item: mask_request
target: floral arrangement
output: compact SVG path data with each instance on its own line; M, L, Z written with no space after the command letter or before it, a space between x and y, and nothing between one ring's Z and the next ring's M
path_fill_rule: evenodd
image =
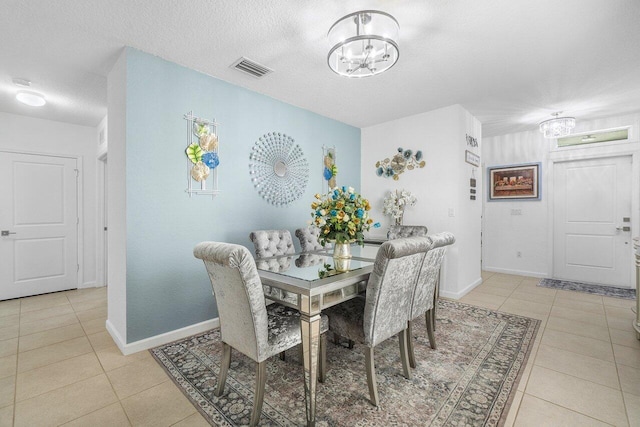
M193 179L199 182L206 180L209 175L211 170L216 168L220 163L219 157L217 153L218 143L217 135L212 132L210 123L203 121L195 120L193 124L193 133L198 137L199 141L188 146L185 151L186 155L194 165L191 170L191 175Z
M415 206L417 199L410 191L404 190L400 190L390 191L384 199L383 204L383 213L392 217L397 225L401 224L405 208L408 206Z
M395 180L399 180L401 174L408 170L412 170L418 168L424 168L425 164L423 157L422 151L419 150L414 153L411 149L404 150L402 147L398 147L397 152L392 158L387 158L376 163L376 175L388 178L392 178Z
M334 241L338 243L346 243L354 241L361 245L364 244L364 231L368 231L372 226L376 228L380 226L379 222L373 225L373 220L368 216L371 208L369 201L354 191L353 187L335 188L325 195L315 194L316 200L311 204L312 212L312 223L321 230L319 241L323 246L329 241Z

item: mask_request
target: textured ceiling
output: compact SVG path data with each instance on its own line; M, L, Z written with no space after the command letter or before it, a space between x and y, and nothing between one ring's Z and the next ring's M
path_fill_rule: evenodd
M106 115L106 76L123 45L131 46L235 84L358 127L364 127L458 103L483 122L483 137L531 129L558 109L581 120L640 111L640 0L431 0L318 1L306 0L166 0L144 1L118 0L1 0L0 11L0 111L93 126ZM339 17L361 9L380 9L394 15L400 24L400 61L387 73L364 79L349 79L335 75L326 64L327 30ZM22 106L14 100L13 76L33 80L33 88L46 93L48 104L40 109ZM257 80L228 67L242 55L272 68L276 72Z

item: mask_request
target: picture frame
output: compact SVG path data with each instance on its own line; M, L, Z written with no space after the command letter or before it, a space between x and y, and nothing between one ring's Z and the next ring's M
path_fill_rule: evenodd
M468 150L465 150L465 162L477 167L479 167L480 163L480 156Z
M488 201L531 200L541 200L540 177L541 163L530 163L526 164L487 167L488 177Z

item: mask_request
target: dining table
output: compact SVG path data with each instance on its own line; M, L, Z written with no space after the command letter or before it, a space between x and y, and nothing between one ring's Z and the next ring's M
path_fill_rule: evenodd
M373 270L374 262L381 242L370 242L363 246L351 245L351 259L333 259L333 248L328 248L310 252L290 254L258 259L256 263L266 298L298 310L300 314L300 323L302 347L307 426L315 426L316 414L316 386L318 378L318 369L321 313L324 309L357 297L360 292L364 291L370 274Z

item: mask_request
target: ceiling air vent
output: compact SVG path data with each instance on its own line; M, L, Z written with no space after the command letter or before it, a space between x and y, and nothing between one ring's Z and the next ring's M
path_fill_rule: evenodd
M257 78L260 78L267 74L273 72L273 70L249 59L243 57L230 66L231 67Z

